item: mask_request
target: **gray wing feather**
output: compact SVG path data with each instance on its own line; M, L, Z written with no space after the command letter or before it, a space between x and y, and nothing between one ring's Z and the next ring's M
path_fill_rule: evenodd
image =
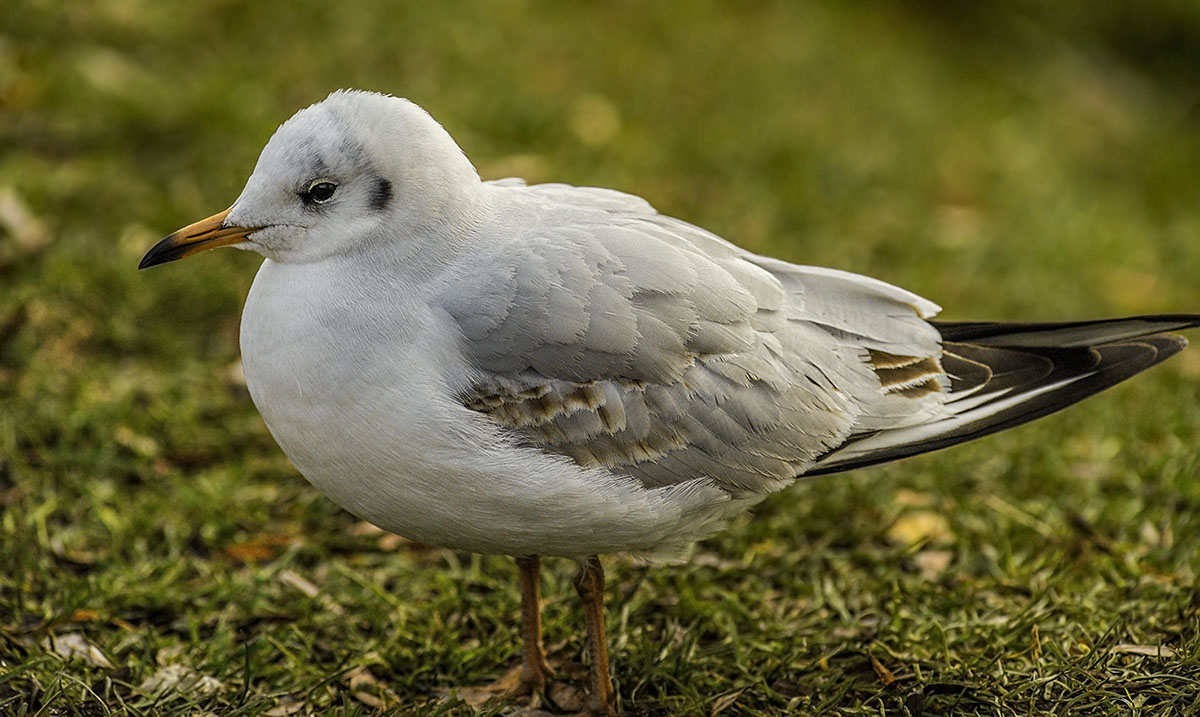
M941 392L908 390L915 379L945 381L936 362L939 335L920 316L937 311L931 303L887 284L845 273L793 265L750 254L699 228L659 215L644 201L612 190L509 183L498 185L527 198L530 215L508 224L533 228L496 242L450 282L440 301L462 329L464 349L477 374L460 392L464 404L487 415L533 446L569 457L584 466L602 466L659 487L706 476L735 495L778 489L880 415L892 424L941 408ZM908 383L881 381L879 365L896 374L933 357L930 370L910 369Z

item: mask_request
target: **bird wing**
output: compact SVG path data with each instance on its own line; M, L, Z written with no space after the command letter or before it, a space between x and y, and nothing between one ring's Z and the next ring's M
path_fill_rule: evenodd
M519 231L497 230L480 255L449 277L439 301L458 324L474 376L460 391L460 400L539 449L569 457L582 466L601 466L658 487L706 477L735 495L776 490L858 433L924 422L941 411L948 380L940 366L939 333L922 318L938 311L932 303L879 281L834 270L798 266L748 253L697 227L658 214L642 199L610 190L553 185L524 186L512 181L500 185L525 214L504 226L521 226Z
M1003 430L1052 413L1120 382L1172 356L1186 346L1186 339L1171 332L1200 326L1200 314L1176 314L1055 323L932 322L943 338L942 363L950 380L943 411L926 422L856 431L836 450L821 458L810 474L837 472L897 459L945 447Z

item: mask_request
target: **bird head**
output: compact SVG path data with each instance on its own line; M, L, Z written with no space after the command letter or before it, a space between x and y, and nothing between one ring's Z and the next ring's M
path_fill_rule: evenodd
M403 243L407 237L426 236L441 224L462 220L471 213L472 200L480 183L474 168L446 131L424 110L408 100L375 93L351 90L334 92L325 100L298 112L278 129L266 145L242 193L228 209L170 234L148 251L138 268L147 268L225 245L254 251L283 263L304 263L358 251L373 245Z

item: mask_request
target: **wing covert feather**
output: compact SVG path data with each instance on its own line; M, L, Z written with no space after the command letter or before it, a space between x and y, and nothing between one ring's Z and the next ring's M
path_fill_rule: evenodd
M871 349L919 359L938 355L937 333L917 315L933 305L887 284L840 273L830 274L754 256L703 230L656 213L642 200L609 190L550 185L503 184L504 191L525 192L537 220L509 221L507 225L532 227L524 234L493 243L460 276L452 277L439 301L462 328L464 350L478 374L460 393L464 404L489 416L531 446L637 478L648 486L666 486L705 476L736 496L777 490L847 439L863 416L891 400L895 414L925 410L925 403L887 393L869 362ZM849 294L886 319L860 325L857 316L824 304L843 300Z

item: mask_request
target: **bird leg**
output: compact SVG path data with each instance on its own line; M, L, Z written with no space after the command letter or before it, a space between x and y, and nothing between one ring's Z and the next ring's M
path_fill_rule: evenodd
M615 714L616 696L610 674L605 631L604 608L604 572L598 557L593 556L579 561L579 569L575 578L575 587L582 601L587 633L587 648L590 656L591 690L587 705L588 712L592 714L605 715Z
M520 578L521 606L522 661L520 681L523 688L528 691L537 691L544 690L554 675L547 661L543 645L540 603L540 577L541 561L539 556L516 557Z
M547 660L542 639L540 605L540 575L541 561L538 556L526 556L515 558L518 567L521 598L522 662L493 682L482 686L452 688L446 691L478 709L495 700L530 696L530 707L538 706L552 680L553 672Z

